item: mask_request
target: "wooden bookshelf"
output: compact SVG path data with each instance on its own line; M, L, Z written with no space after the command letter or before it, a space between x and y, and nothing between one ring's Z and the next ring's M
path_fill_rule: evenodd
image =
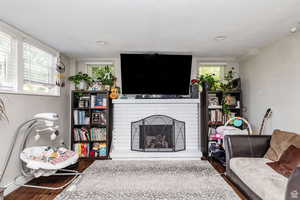
M222 119L217 119L212 121L212 113L215 112L219 112L217 113L222 115L220 116L226 116L223 112L222 102L224 97L227 95L233 96L239 104L239 106L235 105L233 106L229 106L227 109L236 116L242 117L243 116L242 109L243 105L242 96L242 90L226 91L227 92L221 91L211 91L207 89L203 86L203 90L201 93L201 103L200 101L201 109L201 150L203 154L204 157L209 157L209 145L212 140L210 140L210 134L211 130L215 129L220 126L223 126L228 119L228 117L222 117ZM214 96L218 99L219 105L217 105L211 106L209 102L209 98L213 97L211 96Z
M76 151L77 148L84 147L82 151L84 155L80 155L80 159L109 159L109 152L111 144L112 119L111 114L111 102L108 91L85 91L73 90L71 98L71 148ZM92 139L92 128L98 130L96 135L95 132L93 136L102 137L101 139ZM93 150L94 145L98 147L96 148ZM101 149L96 150L99 147ZM91 104L96 104L95 106Z

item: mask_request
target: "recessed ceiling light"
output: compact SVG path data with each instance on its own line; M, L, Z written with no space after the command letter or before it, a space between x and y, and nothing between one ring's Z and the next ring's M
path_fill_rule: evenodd
M106 45L108 43L104 41L99 41L101 40L95 42L97 43L95 44L100 45Z
M216 36L215 39L217 41L222 41L226 39L227 37L222 35L220 36Z
M291 33L296 33L297 31L297 27L291 27L290 30Z

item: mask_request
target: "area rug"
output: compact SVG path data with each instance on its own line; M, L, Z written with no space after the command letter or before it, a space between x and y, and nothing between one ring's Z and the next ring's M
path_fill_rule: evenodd
M95 161L90 167L85 170L84 175L76 185L71 186L58 195L55 200L238 200L239 198L233 190L207 161L202 161L197 161Z

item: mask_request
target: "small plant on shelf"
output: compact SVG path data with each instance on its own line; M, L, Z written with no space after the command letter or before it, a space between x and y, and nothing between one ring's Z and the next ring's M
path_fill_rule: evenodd
M198 80L197 84L202 85L203 85L207 88L211 90L213 90L213 91L218 89L220 84L220 81L216 79L215 74L209 73L210 74L205 74L201 75L196 79Z
M106 87L104 88L109 90L110 88L114 83L115 77L113 75L112 68L109 66L104 66L106 67L97 68L97 70L93 72L97 81L102 82L100 83Z
M232 67L231 70L230 70L226 73L224 77L224 82L223 80L220 84L220 87L222 91L228 91L232 90L239 89L240 85L240 81L238 77L237 79L238 75L237 72L236 72L234 67Z
M92 83L92 79L88 74L80 72L76 73L78 74L69 77L68 80L74 83L75 84L75 88L78 89L82 90L86 90L89 84L90 85Z

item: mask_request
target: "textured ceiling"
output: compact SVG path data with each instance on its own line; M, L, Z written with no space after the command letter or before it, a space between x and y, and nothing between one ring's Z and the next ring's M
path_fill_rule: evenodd
M148 52L167 52L190 53L194 55L207 57L226 56L234 57L246 54L289 33L289 28L300 21L300 0L294 0L21 0L0 0L0 19L16 27L71 57L83 58L100 57L115 57L121 52L137 51ZM224 35L228 38L223 41L215 41L214 38L219 35ZM106 45L96 45L97 40L107 41Z

